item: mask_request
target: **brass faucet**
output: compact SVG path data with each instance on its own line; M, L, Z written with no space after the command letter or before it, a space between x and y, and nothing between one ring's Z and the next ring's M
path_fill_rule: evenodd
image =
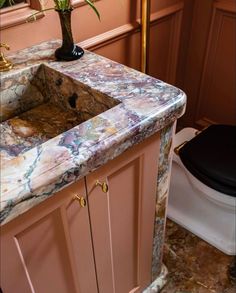
M7 71L11 69L12 69L13 65L10 61L6 59L4 55L1 51L1 48L6 48L4 49L10 50L10 48L7 44L3 43L0 43L0 72Z

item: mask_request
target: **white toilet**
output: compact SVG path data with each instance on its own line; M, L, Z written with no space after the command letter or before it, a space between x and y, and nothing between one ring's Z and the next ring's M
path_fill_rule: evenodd
M233 195L229 195L213 188L204 183L197 178L199 178L198 173L190 172L182 161L178 153L178 149L175 149L173 160L168 207L167 212L168 217L172 220L185 228L206 241L225 253L231 255L236 255L236 199L235 194L236 190L235 186L236 168L232 170L232 164L230 159L232 179L233 178L231 189ZM196 141L196 136L197 130L192 128L186 128L177 133L174 139L174 148L182 144L186 141L190 141L194 138ZM236 143L235 145L235 150L233 163L235 162L236 152ZM220 128L221 133L224 133L224 128ZM221 138L220 133L219 134L219 141ZM203 148L201 152L205 152ZM235 137L235 144L236 142L236 135Z

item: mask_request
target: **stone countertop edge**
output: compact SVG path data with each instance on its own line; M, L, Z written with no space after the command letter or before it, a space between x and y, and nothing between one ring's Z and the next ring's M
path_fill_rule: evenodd
M8 56L13 62L15 66L11 71L1 74L6 79L15 75L19 75L23 70L32 66L43 64L65 75L121 102L113 108L61 134L37 147L31 149L25 153L11 159L1 169L1 188L0 217L1 225L5 224L57 192L123 153L127 149L140 142L157 132L183 115L186 103L186 96L184 92L173 86L91 52L85 50L85 55L79 60L68 62L59 62L54 60L54 50L60 45L60 41L52 40L17 52ZM95 134L96 139L92 140L86 139L86 131ZM69 137L74 146L62 143ZM85 132L85 137L79 136L80 131ZM79 138L80 144L75 147L75 142ZM112 132L107 130L113 128ZM4 186L2 191L2 182Z

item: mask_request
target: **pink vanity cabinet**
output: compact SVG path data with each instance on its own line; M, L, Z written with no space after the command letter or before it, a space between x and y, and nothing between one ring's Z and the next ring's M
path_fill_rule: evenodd
M32 209L3 226L1 230L1 287L4 293L52 293L97 292L96 278L94 266L88 210L87 208L82 208L77 200L73 199L75 195L86 195L84 180L80 180Z
M1 287L4 293L55 293L114 293L129 293L140 292L151 283L152 253L156 194L158 158L160 145L159 135L157 134L138 145L133 147L121 155L79 181L69 186L17 218L2 226L1 235ZM83 202L75 199L75 195L86 198L86 206L82 208Z

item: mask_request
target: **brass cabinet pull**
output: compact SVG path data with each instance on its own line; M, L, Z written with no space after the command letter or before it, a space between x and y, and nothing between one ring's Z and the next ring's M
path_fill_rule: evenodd
M108 192L108 186L106 182L103 182L103 183L98 180L96 180L95 185L96 186L100 186L103 192L106 193Z
M174 152L179 156L179 153L180 149L189 141L185 141L178 146L174 148Z
M74 199L78 201L81 207L85 207L87 204L86 199L82 196L75 195L74 198Z

